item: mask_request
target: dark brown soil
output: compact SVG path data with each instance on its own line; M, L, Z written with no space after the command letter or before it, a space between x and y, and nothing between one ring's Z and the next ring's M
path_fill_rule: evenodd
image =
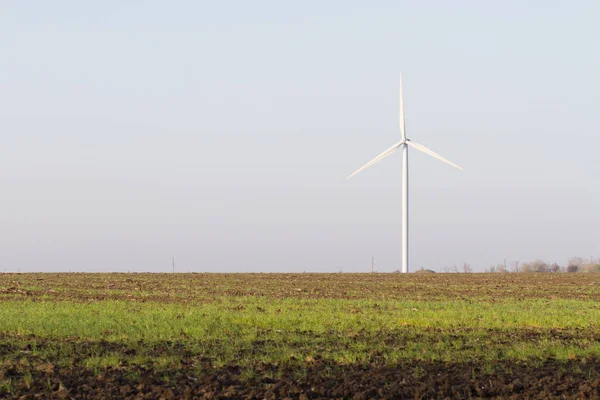
M153 343L148 350L141 342L138 346L106 341L87 341L76 339L45 339L32 336L23 339L20 346L9 336L4 336L0 352L0 357L19 354L10 358L15 361L0 363L0 378L11 381L10 389L0 387L0 398L13 399L122 399L310 399L327 398L350 399L415 399L520 398L600 398L600 358L576 358L566 361L553 360L507 361L495 362L476 360L468 362L452 362L408 360L391 365L375 353L368 364L340 364L317 357L290 364L266 364L258 362L250 368L232 365L216 368L211 359L190 352L185 343ZM179 361L176 366L162 367L130 364L126 361L117 366L93 369L84 366L84 360L92 354L115 353L135 356L137 351L149 351L155 356L175 356ZM588 332L551 332L554 337L569 340L575 335L595 340ZM535 331L522 332L526 337L536 341L539 335ZM69 354L70 364L61 363L61 352ZM29 341L34 342L37 352L46 356L35 355ZM46 351L61 348L58 354Z
M334 398L343 399L409 399L523 398L570 398L579 399L600 397L600 359L583 361L574 360L567 363L548 361L539 366L504 362L493 366L493 371L484 371L479 364L420 362L411 361L408 365L384 366L339 366L316 361L307 366L302 376L296 369L283 366L257 365L255 377L242 377L238 368L234 366L198 373L197 361L188 360L178 369L159 373L142 367L117 369L108 368L98 373L87 369L46 367L34 369L30 388L18 385L12 393L0 393L3 398L12 399L56 398L93 399L314 399ZM18 378L19 372L14 368L3 371L5 376Z

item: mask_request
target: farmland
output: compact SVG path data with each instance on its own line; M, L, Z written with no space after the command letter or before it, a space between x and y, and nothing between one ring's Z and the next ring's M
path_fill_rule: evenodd
M99 398L403 398L539 397L558 396L573 398L600 396L600 274L549 274L55 274L0 274L0 398Z

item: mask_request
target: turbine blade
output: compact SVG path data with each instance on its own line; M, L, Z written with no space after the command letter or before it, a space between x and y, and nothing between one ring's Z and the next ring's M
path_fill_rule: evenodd
M424 146L420 144L410 141L405 142L410 146L416 149L437 159L457 168L461 170L465 170L464 169L448 160Z
M370 161L350 175L345 179L349 179L360 172L374 164L379 161L387 157L395 152L398 147L402 144L402 140L389 148Z
M402 78L402 74L400 74L400 91L399 112L399 122L401 134L402 139L405 140L406 138L405 125L404 111L403 102Z

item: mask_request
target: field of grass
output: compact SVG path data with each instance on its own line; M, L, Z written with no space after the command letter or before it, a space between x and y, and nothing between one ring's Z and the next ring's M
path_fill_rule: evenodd
M0 274L0 399L39 395L43 398L407 398L529 397L559 396L579 398L600 396L600 275L592 274L237 274Z

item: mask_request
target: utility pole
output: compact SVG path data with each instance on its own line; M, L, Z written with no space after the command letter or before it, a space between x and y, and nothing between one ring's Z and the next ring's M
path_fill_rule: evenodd
M372 265L371 272L373 273L375 272L374 268L375 264L375 258L376 257L372 256Z
M173 255L172 262L172 272L175 273L175 258Z

